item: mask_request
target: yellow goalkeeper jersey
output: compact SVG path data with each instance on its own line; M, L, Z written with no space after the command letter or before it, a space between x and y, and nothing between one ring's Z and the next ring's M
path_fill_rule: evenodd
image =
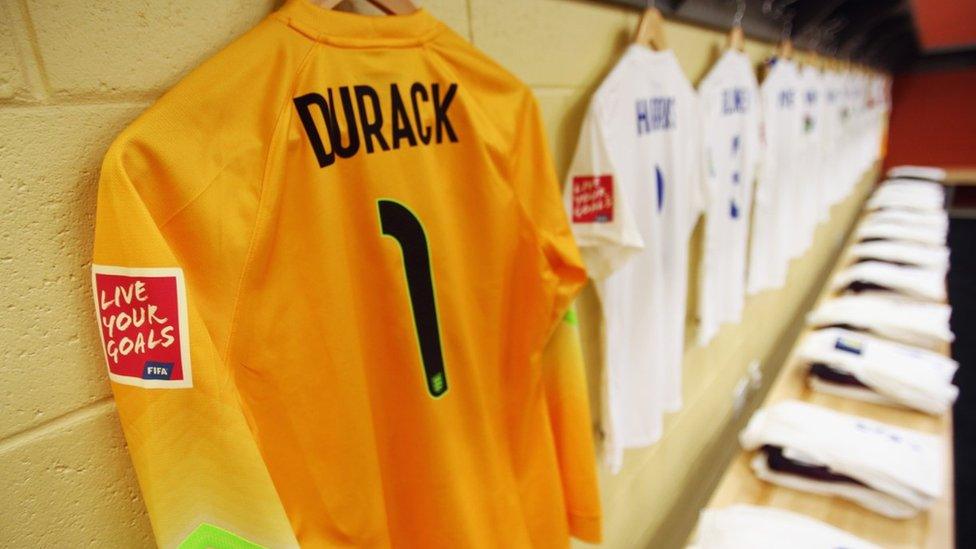
M561 320L586 277L564 214L536 103L528 88L423 10L407 16L373 17L323 10L304 0L293 0L181 81L119 136L104 159L99 190L92 281L100 332L120 417L157 540L161 546L206 547L566 547L570 535L596 541L601 532L587 396L575 329Z

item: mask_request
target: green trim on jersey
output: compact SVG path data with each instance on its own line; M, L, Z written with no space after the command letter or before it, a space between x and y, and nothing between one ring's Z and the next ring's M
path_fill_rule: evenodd
M572 326L578 326L578 318L575 309L571 308L568 309L563 318L563 321Z
M206 523L201 523L184 541L180 543L179 549L264 549L262 546L248 541L243 538L216 526Z

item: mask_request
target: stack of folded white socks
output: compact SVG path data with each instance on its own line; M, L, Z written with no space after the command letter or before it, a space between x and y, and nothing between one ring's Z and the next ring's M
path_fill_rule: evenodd
M812 389L822 392L882 404L907 407L935 415L946 413L958 397L958 389L950 382L958 366L957 362L940 354L876 338L862 333L835 328L810 332L798 350L798 359L810 367L808 380Z
M908 519L930 508L933 502L942 495L945 467L944 448L939 438L919 432L901 428L798 401L783 401L756 412L740 436L740 442L747 451L758 451L750 465L760 479L787 487L813 493L841 497L890 518Z
M697 529L696 542L688 549L782 549L787 547L791 549L879 549L875 545L825 523L791 512L774 508L745 505L736 505L720 509L707 509L702 512Z

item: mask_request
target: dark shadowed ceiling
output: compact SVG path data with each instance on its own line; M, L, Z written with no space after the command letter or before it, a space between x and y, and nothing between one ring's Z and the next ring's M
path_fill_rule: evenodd
M895 71L958 67L976 65L976 0L661 0L604 0L643 9L653 3L668 17L725 29L731 27L737 8L745 5L742 26L747 36L775 42L789 34L800 49L813 49L825 54Z

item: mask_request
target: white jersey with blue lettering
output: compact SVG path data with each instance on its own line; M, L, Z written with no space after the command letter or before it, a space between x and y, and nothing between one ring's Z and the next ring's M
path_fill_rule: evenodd
M825 213L829 214L830 208L844 199L849 193L857 180L844 167L841 160L843 153L843 91L844 81L840 74L833 70L824 72L823 105L823 117L821 139L824 158L823 167L824 203Z
M762 107L762 142L761 157L755 193L747 287L750 294L785 285L790 257L789 251L796 229L795 216L799 187L796 177L797 142L802 128L802 120L799 102L799 73L796 65L790 60L778 59L773 61L768 73L760 88L760 96Z
M797 179L800 189L795 197L797 201L794 205L795 221L799 223L799 230L791 251L791 257L800 257L812 244L815 231L819 222L823 220L822 210L824 185L823 178L823 168L824 162L821 137L822 109L822 75L820 70L805 64L800 70L800 100L802 121L797 162L792 175Z
M606 337L603 356L605 372L604 448L611 471L619 470L624 449L651 445L661 437L663 412L678 410L681 404L681 376L686 308L688 251L689 236L704 205L700 167L700 117L697 97L672 51L658 51L632 44L592 98L566 182L565 199L573 231L601 301Z
M700 84L699 89L703 128L702 162L707 194L705 232L701 267L699 271L699 319L698 342L705 345L717 332L723 322L739 322L744 305L749 226L753 195L753 184L760 152L760 108L758 83L748 55L734 49L728 49Z

